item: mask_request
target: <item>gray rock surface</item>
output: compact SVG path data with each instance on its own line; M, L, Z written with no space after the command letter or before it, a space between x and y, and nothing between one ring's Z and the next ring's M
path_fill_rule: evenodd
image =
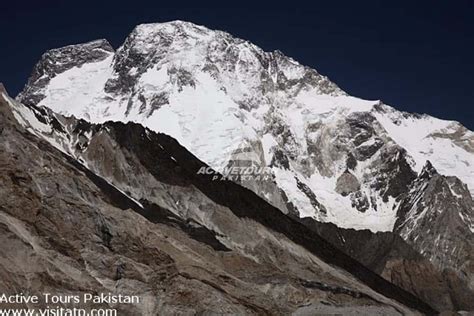
M349 194L360 190L360 184L358 180L351 172L347 170L337 178L335 191L344 196L348 195Z

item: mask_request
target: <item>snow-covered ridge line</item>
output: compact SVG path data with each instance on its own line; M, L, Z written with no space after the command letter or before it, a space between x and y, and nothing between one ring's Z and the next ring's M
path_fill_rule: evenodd
M474 198L474 165L472 162L474 158L474 146L474 133L468 130L458 122L450 120L439 119L425 114L420 115L416 114L409 114L405 112L400 112L391 107L386 106L387 112L375 112L377 119L395 142L407 150L413 160L412 166L416 172L420 172L427 161L430 161L437 170L442 174L449 176L455 176L459 178L468 185L471 194Z
M125 196L142 208L144 207L140 202L113 184L111 180L95 173L85 160L76 154L75 148L79 140L73 137L72 133L62 134L52 128L51 122L45 123L41 122L35 115L42 115L39 113L34 114L34 109L29 108L21 104L19 104L4 93L2 93L3 99L8 103L17 122L29 132L38 137L44 140L64 154L70 157L85 168L104 180L110 185L119 191ZM62 128L65 132L68 128L62 124ZM89 138L93 135L85 135L85 137ZM47 115L42 117L47 120Z

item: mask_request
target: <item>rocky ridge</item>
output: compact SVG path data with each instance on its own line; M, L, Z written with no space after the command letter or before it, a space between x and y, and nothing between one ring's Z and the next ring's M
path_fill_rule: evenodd
M344 312L393 314L432 313L433 309L415 297L386 281L333 247L317 235L283 214L250 191L230 182L215 183L206 176L196 176L196 169L205 165L169 136L155 133L137 124L109 123L95 126L84 121L57 115L48 110L19 104L2 93L0 101L1 142L0 159L1 178L0 237L4 242L0 264L0 290L7 292L21 289L30 293L59 291L63 293L106 292L139 295L144 302L138 306L112 306L127 314L153 315L157 313L307 314Z

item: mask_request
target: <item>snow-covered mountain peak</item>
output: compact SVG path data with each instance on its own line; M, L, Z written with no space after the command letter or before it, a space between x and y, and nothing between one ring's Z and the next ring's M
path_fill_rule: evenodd
M204 39L212 37L214 32L215 33L219 31L213 31L203 26L180 20L173 21L160 23L151 23L141 24L135 27L131 34L138 40L144 42L148 42L158 37L179 38L184 39L191 38L204 40Z
M84 43L65 46L66 47L52 49L43 54L40 61L35 70L37 71L39 75L52 75L61 73L74 67L79 67L84 64L102 60L107 56L114 53L114 49L108 41L103 39L96 40ZM30 79L39 79L34 77Z
M296 93L300 90L316 90L321 94L330 94L337 95L344 94L338 87L312 69L304 66L278 52L266 52L250 42L234 37L228 33L220 31L216 31L187 22L177 21L163 23L143 24L136 27L118 50L114 67L117 74L118 87L111 82L109 91L129 92L138 90L136 78L146 74L142 81L148 83L159 75L152 73L160 70L175 73L177 88L182 89L183 85L192 85L199 81L200 74L218 83L218 88L226 92L236 102L246 107L255 107L276 97L275 93L282 90L286 92L291 89Z
M379 101L364 100L349 96L327 78L278 51L266 52L250 42L234 37L228 33L181 21L138 25L115 52L103 40L50 51L38 64L29 83L17 98L24 103L48 107L57 112L99 123L109 120L138 122L150 129L171 135L198 157L214 168L222 168L246 157L261 166L272 167L273 179L268 183L242 183L287 213L293 212L301 216L335 223L342 227L380 231L392 230L396 219L396 209L428 159L442 175L459 177L474 192L474 166L472 162L473 134L456 123L437 119L429 116L403 113Z
M428 159L419 175L419 178L425 179L429 179L430 178L434 175L438 173L436 169L434 167Z
M52 49L46 52L42 55L40 60L35 66L26 86L23 90L16 98L29 105L37 104L42 100L46 98L48 93L47 88L52 80L62 74L69 72L69 78L83 72L76 70L81 68L85 65L94 64L98 63L114 55L114 49L107 40L103 39L97 40L81 44L71 45L60 48ZM71 80L65 84L61 89L66 90L77 83L77 80Z

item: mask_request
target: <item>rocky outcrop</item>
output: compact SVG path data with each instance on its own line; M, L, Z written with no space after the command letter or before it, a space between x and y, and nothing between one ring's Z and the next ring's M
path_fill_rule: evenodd
M345 196L349 194L360 190L360 184L358 180L350 171L347 170L337 178L336 187L335 191L343 196Z
M473 280L474 265L472 256L474 252L474 224L472 220L474 215L474 203L467 186L455 177L447 177L439 174L429 160L416 180L407 198L402 202L398 211L398 219L395 225L395 231L425 257L429 259L442 270L451 270L457 272L468 284L472 284Z

